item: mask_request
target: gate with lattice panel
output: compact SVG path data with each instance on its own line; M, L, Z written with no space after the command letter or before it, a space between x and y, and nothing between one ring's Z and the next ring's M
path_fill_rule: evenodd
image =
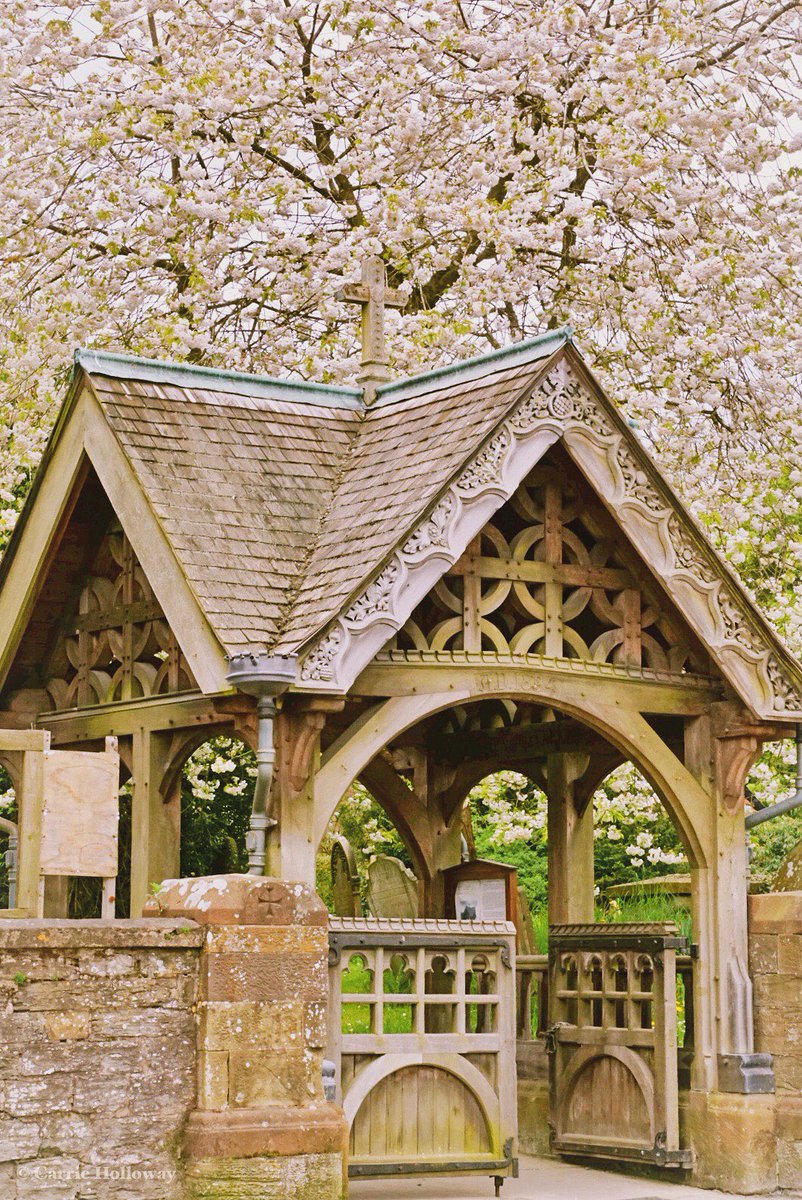
M661 1166L686 1167L692 1164L692 1152L680 1145L678 1102L676 953L689 947L672 923L616 924L576 924L551 926L549 936L549 998L550 1024L546 1036L549 1055L552 1144L557 1153L654 1163Z
M510 922L330 918L330 994L328 1055L335 1065L338 1099L350 1123L349 1176L353 1178L429 1174L482 1174L496 1177L497 1190L505 1176L516 1174L517 1090L515 1059L515 929Z

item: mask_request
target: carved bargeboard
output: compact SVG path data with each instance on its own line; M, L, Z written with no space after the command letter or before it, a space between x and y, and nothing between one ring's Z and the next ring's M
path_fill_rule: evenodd
M727 678L755 713L765 716L802 714L802 671L789 658L722 562L718 561L702 532L665 485L633 435L580 369L563 359L554 364L404 540L347 609L311 642L302 657L298 686L318 690L344 691L378 652L386 648L443 575L482 533L487 521L513 493L550 448L560 442L603 503L624 536Z
M75 612L63 622L47 665L45 687L53 708L59 710L134 699L190 690L197 686L187 662L125 534L116 524L103 539L89 577L84 581Z

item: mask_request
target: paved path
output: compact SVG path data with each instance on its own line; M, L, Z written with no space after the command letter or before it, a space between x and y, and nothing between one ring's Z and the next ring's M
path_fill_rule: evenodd
M520 1161L520 1179L506 1181L502 1189L502 1200L722 1200L726 1197L731 1200L732 1194L702 1190L677 1183L666 1183L571 1165L553 1160L522 1157ZM438 1179L431 1177L427 1179L352 1182L350 1190L351 1200L492 1200L494 1193L492 1180L479 1177Z

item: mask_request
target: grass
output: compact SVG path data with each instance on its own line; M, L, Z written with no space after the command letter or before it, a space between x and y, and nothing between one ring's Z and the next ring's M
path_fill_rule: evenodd
M342 992L344 997L348 994L363 994L371 992L373 987L373 973L367 969L364 959L357 955L351 958L348 968L342 974ZM347 1002L344 998L342 1008L342 1034L371 1033L371 1005L363 1002ZM383 1029L385 1033L404 1033L413 1031L413 1005L402 1003L385 1004L383 1011ZM412 975L406 968L403 959L395 960L384 974L384 990L386 994L409 994L412 990Z
M691 940L692 934L692 918L690 910L686 906L678 905L664 893L657 892L652 895L644 895L634 899L628 899L597 906L596 920L610 923L633 922L673 922L677 927L679 934Z

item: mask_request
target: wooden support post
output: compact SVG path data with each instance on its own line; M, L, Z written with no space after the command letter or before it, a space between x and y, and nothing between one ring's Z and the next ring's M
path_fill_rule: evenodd
M54 919L67 918L69 914L69 876L48 875L42 879L42 916Z
M754 1048L752 990L748 967L747 888L748 865L744 819L744 780L760 748L755 737L713 737L710 717L702 716L686 723L685 763L709 795L713 812L707 870L692 870L694 938L699 947L694 976L694 1002L696 1022L695 1057L691 1086L708 1089L717 1085L723 1091L754 1091L747 1078Z
M40 907L40 862L43 802L44 757L41 751L25 751L23 755L20 790L17 797L19 812L19 857L17 887L17 907L37 915Z
M315 795L314 784L320 761L320 737L328 713L342 706L342 700L312 697L286 704L274 720L276 755L269 813L276 823L268 830L266 873L276 878L307 883L314 887L317 844L315 836Z
M133 733L132 758L132 806L130 912L132 918L139 917L150 892L151 885L180 874L180 780L165 804L160 788L165 766L169 759L170 735L153 733L149 728L140 728Z
M588 921L594 920L594 864L593 809L591 804L586 805L581 816L576 805L574 783L587 767L587 756L577 753L549 754L547 767L548 797L548 910L550 924Z
M553 565L561 564L563 554L562 497L559 485L550 481L545 488L544 534L546 563ZM562 584L558 582L547 582L544 587L545 627L544 651L547 656L560 657L563 653L563 620L562 616L563 594Z
M455 768L438 763L430 751L413 751L414 776L413 780L417 819L412 826L418 850L427 867L426 876L421 880L420 897L420 916L428 918L441 918L446 916L443 870L460 862L461 850L463 799L448 809L445 803L449 786L455 779Z
M481 535L472 541L466 551L464 558L466 569L463 581L463 648L466 652L477 653L482 650L481 625L481 578L473 566L481 552Z
M423 905L420 915L427 918L445 918L445 895L443 870L461 862L461 844L462 828L461 809L456 818L448 822L443 819L435 800L434 810L430 816L430 825L431 865L429 878L425 882L422 899Z
M101 917L104 919L113 919L115 915L116 897L115 898L116 886L116 878L104 878L102 882Z

